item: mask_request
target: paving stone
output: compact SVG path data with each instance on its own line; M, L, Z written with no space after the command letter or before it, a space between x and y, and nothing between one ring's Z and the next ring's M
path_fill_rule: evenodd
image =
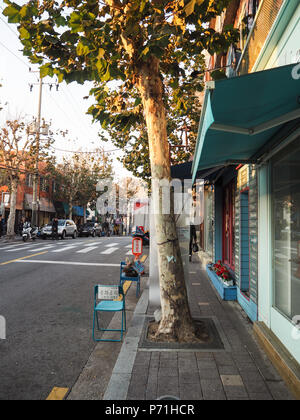
M215 360L218 366L235 366L235 364L232 358L229 354L221 352L217 353L215 351L214 356Z
M207 380L201 379L200 381L203 394L203 398L206 400L221 400L219 399L225 400L226 396L220 379L211 379Z
M196 362L195 361L183 360L179 360L178 363L178 370L181 372L187 372L196 371L198 368L198 366Z
M151 352L140 352L142 351L138 352L137 353L135 360L135 365L148 365L149 367L151 355Z
M273 400L273 398L271 394L267 392L263 393L249 393L249 396L250 400L258 400L256 401L263 400Z
M140 374L142 375L146 373L144 372L148 372L149 369L146 365L146 367L143 365L138 364L134 364L132 372L134 374Z
M283 381L279 382L267 382L267 386L268 386L270 392L276 401L277 400L295 400L294 396L292 395L288 389Z
M243 381L246 388L249 393L264 393L268 392L268 389L264 381L260 380L261 381L250 381L243 377Z
M180 393L180 399L183 400L200 400L203 398L200 384L182 384L180 383L179 391Z
M214 360L214 356L213 353L209 352L196 352L195 355L198 361L199 360Z
M221 380L224 386L241 387L243 386L243 382L241 376L237 375L221 375Z
M230 365L231 366L224 366L220 365L222 366L218 366L218 369L220 376L223 375L239 375L239 373L238 369L234 366Z
M200 371L203 369L212 369L217 368L217 364L212 360L208 360L198 359L197 361L198 367Z
M167 361L176 359L176 360L178 359L178 355L177 352L173 352L163 351L164 352L160 352L160 358L161 362L163 360L167 360Z
M208 368L199 370L199 373L200 379L220 379L220 375L218 370L215 366L215 368Z
M178 371L177 367L175 368L164 368L160 367L158 371L158 377L177 377L178 375Z
M246 390L243 386L225 386L224 388L226 396L229 400L242 399L249 400L249 396Z
M189 373L183 373L179 372L179 383L188 384L195 384L200 383L200 380L198 372L194 372L192 371Z
M157 391L158 397L160 397L166 395L172 395L178 397L179 395L179 385L178 376L177 378L173 377L168 377L166 378L162 378L165 380L160 380L158 383L158 393Z
M157 398L157 391L158 387L157 384L151 383L152 384L148 384L146 388L145 397L146 400L156 400Z
M130 385L134 384L135 385L138 387L145 387L148 381L148 376L147 371L144 375L140 374L133 374L131 378Z

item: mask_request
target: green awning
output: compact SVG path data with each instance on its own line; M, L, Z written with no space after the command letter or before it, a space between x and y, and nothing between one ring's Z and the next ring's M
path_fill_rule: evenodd
M207 85L200 123L192 173L194 182L198 171L204 169L222 165L251 162L251 158L288 122L300 118L300 78L295 77L295 64L273 69L209 83Z

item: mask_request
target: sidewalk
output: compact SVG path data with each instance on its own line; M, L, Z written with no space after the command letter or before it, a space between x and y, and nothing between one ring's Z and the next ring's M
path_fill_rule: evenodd
M136 307L126 336L112 372L111 377L103 397L104 400L154 400L166 395L170 395L182 400L290 400L294 399L281 378L257 344L253 336L251 323L237 303L221 301L216 293L200 263L190 263L190 277L188 283L189 302L193 318L199 318L203 317L212 319L223 343L223 349L213 350L199 350L187 349L178 351L162 348L153 350L141 348L139 344L146 317L154 313L148 311L148 290L145 289Z
M22 241L22 236L18 235L14 235L16 236L13 239L9 239L5 236L1 236L0 239L0 244L12 243Z

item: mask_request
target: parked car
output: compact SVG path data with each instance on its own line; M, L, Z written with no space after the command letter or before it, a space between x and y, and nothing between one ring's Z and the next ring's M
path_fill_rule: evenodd
M58 222L58 236L62 239L66 239L64 238L72 236L74 240L78 237L77 227L74 221L72 220L59 219ZM41 235L44 240L48 237L52 237L52 223L50 223L43 228L42 229L42 233Z
M88 222L84 224L79 226L78 228L78 232L79 236L93 236L91 237L99 236L100 238L102 231L102 229L100 224L92 222Z

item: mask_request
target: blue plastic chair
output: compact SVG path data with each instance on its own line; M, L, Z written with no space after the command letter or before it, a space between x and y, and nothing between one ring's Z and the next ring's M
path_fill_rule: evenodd
M109 342L120 342L123 338L123 334L126 330L126 317L125 296L122 285L96 285L94 291L94 305L93 328L93 340L96 342L102 342L100 341ZM100 328L98 316L99 312L122 312L122 320L121 329L108 329ZM97 339L95 336L95 326L97 325L97 331L116 331L121 333L121 339ZM120 294L122 298L121 300L114 300L119 298Z
M126 275L123 271L124 267L126 266L126 262L121 262L120 267L120 286L124 286L122 285L126 282L124 281L129 281L136 282L136 297L138 297L140 292L140 274L137 275L137 277L133 277L127 276Z

